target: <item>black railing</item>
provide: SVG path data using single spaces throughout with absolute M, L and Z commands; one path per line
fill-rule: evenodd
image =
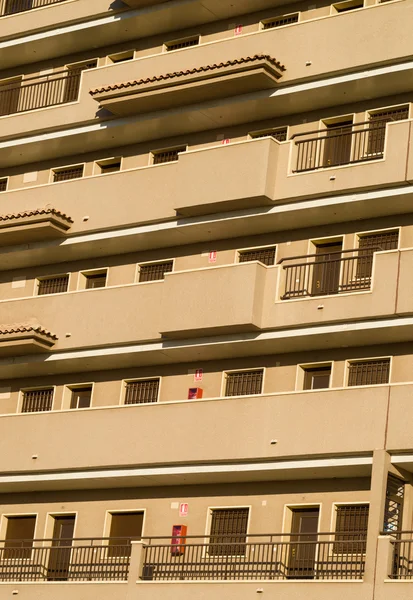
M 317 130 L 293 135 L 297 148 L 297 156 L 295 172 L 300 172 L 367 161 L 382 158 L 383 156 L 387 123 L 394 119 L 388 119 L 368 121 L 356 124 L 340 125 L 321 131 Z M 305 139 L 300 139 L 305 136 Z
M 285 288 L 281 299 L 286 299 L 335 294 L 346 292 L 362 291 L 370 289 L 373 259 L 373 254 L 382 248 L 369 248 L 361 249 L 353 249 L 321 254 L 304 255 L 281 260 L 285 274 Z M 292 264 L 284 264 L 292 262 Z
M 129 538 L 114 539 L 108 538 L 80 538 L 76 539 L 18 540 L 6 540 L 0 543 L 0 581 L 18 582 L 63 581 L 125 581 L 128 577 L 130 561 L 131 547 Z
M 143 567 L 141 579 L 146 580 L 265 580 L 311 579 L 324 580 L 347 579 L 362 579 L 364 573 L 365 561 L 366 531 L 362 532 L 349 532 L 345 534 L 323 533 L 308 535 L 290 533 L 255 536 L 221 536 L 217 542 L 217 536 L 202 538 L 194 536 L 172 538 L 153 538 L 145 542 Z
M 383 534 L 394 537 L 391 543 L 393 548 L 391 567 L 391 571 L 388 576 L 393 579 L 399 579 L 406 580 L 413 579 L 413 531 L 387 531 Z
M 9 82 L 0 84 L 0 116 L 23 112 L 36 109 L 63 104 L 75 101 L 78 99 L 82 71 L 96 67 L 96 60 L 81 67 L 54 72 L 46 76 L 40 76 L 16 79 Z
M 38 8 L 55 4 L 60 3 L 67 0 L 0 0 L 0 17 L 20 13 Z

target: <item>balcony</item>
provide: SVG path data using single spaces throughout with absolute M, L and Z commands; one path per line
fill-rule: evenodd
M 57 336 L 39 325 L 24 324 L 20 325 L 0 326 L 0 357 L 7 356 L 16 356 L 41 352 L 48 352 L 57 341 Z
M 70 217 L 53 208 L 42 208 L 4 215 L 0 215 L 0 246 L 23 244 L 64 237 L 69 229 L 73 221 Z
M 391 569 L 388 574 L 391 579 L 400 580 L 413 580 L 413 531 L 398 531 L 396 532 L 387 532 L 387 535 L 391 535 L 391 548 L 392 552 Z
M 179 423 L 185 435 L 175 436 L 173 444 L 168 445 L 168 464 L 173 465 L 222 463 L 226 462 L 282 461 L 310 456 L 334 456 L 340 454 L 368 454 L 372 448 L 380 447 L 385 433 L 387 404 L 390 391 L 397 403 L 399 386 L 377 386 L 290 392 L 237 397 L 205 398 L 201 401 L 161 402 L 141 405 L 119 405 L 120 384 L 108 398 L 104 388 L 95 390 L 92 409 L 71 410 L 55 396 L 53 411 L 37 413 L 17 413 L 17 402 L 9 401 L 0 418 L 0 468 L 3 475 L 19 472 L 75 471 L 80 469 L 125 468 L 135 465 L 148 465 L 149 469 L 165 463 L 165 442 L 170 432 L 171 423 Z M 259 475 L 248 472 L 217 474 L 186 474 L 181 483 L 207 483 L 211 481 L 244 481 L 260 476 L 262 480 L 281 480 L 287 477 L 287 471 L 270 468 Z M 368 476 L 368 466 L 362 472 L 351 466 L 337 467 L 326 476 L 326 467 L 290 469 L 289 476 L 298 479 L 332 476 Z M 133 486 L 177 484 L 178 475 L 149 473 L 132 476 Z M 76 444 L 61 444 L 68 431 L 76 431 Z M 307 425 L 319 414 L 317 436 Z M 407 404 L 411 397 L 412 385 L 402 387 Z M 122 439 L 122 444 L 107 444 L 109 439 Z M 70 488 L 82 485 L 81 481 L 71 481 Z M 344 428 L 350 433 L 344 440 L 341 434 Z M 182 389 L 182 401 L 187 397 L 187 389 Z M 276 445 L 269 444 L 272 438 L 279 440 Z M 32 458 L 34 452 L 39 456 L 35 463 Z M 398 442 L 404 442 L 404 429 Z M 406 419 L 406 435 L 410 421 Z M 89 441 L 93 430 L 93 444 Z M 14 484 L 6 491 L 14 491 Z
M 171 540 L 152 538 L 148 543 L 144 542 L 142 579 L 153 581 L 195 581 L 284 580 L 298 579 L 317 580 L 355 580 L 363 578 L 365 561 L 366 532 L 353 532 L 343 537 L 333 533 L 320 533 L 313 536 L 317 540 L 302 540 L 300 534 L 289 533 L 255 536 L 222 536 L 215 538 L 208 536 L 179 538 L 174 538 L 175 546 L 171 546 Z
M 258 91 L 273 89 L 281 77 L 285 67 L 269 55 L 257 54 L 255 55 L 202 66 L 198 66 L 186 71 L 179 71 L 137 80 L 128 81 L 120 84 L 114 84 L 89 91 L 91 96 L 104 108 L 118 116 L 147 113 L 162 110 L 169 110 L 177 107 L 231 97 Z
M 259 262 L 253 262 L 221 267 L 171 273 L 166 275 L 163 289 L 160 330 L 162 334 L 168 337 L 182 337 L 196 335 L 209 335 L 219 333 L 255 331 L 261 327 L 262 308 L 267 268 Z

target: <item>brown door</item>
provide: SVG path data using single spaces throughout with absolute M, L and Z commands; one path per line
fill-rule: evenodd
M 315 566 L 319 512 L 317 507 L 312 509 L 298 509 L 293 511 L 292 530 L 291 542 L 288 565 L 288 578 L 313 578 L 315 573 Z
M 48 566 L 48 580 L 67 580 L 69 575 L 71 552 L 75 521 L 75 516 L 55 516 L 54 521 L 53 539 Z
M 349 163 L 351 159 L 352 127 L 352 121 L 345 121 L 345 122 L 326 125 L 326 136 L 324 140 L 323 167 L 335 166 Z
M 317 245 L 316 250 L 316 257 L 313 269 L 312 288 L 312 295 L 322 295 L 338 293 L 339 289 L 339 285 L 341 260 L 342 241 Z

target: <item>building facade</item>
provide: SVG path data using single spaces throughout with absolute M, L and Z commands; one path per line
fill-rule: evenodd
M 184 599 L 247 600 L 261 594 L 280 599 L 408 600 L 413 592 L 413 434 L 413 345 L 413 74 L 411 24 L 413 0 L 319 0 L 315 3 L 263 0 L 0 0 L 0 600 L 14 595 L 31 600 L 131 600 Z

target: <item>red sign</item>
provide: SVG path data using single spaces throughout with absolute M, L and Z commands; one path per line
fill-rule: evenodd
M 210 251 L 209 254 L 209 263 L 215 263 L 217 259 L 217 251 Z
M 195 372 L 194 377 L 194 381 L 197 382 L 202 381 L 203 379 L 203 369 L 196 369 Z
M 238 35 L 242 33 L 243 26 L 240 24 L 235 27 L 235 35 Z
M 231 140 L 227 138 L 222 140 L 222 145 L 226 145 L 230 144 Z
M 182 517 L 187 517 L 189 512 L 189 507 L 188 503 L 181 503 L 179 507 L 179 516 Z

